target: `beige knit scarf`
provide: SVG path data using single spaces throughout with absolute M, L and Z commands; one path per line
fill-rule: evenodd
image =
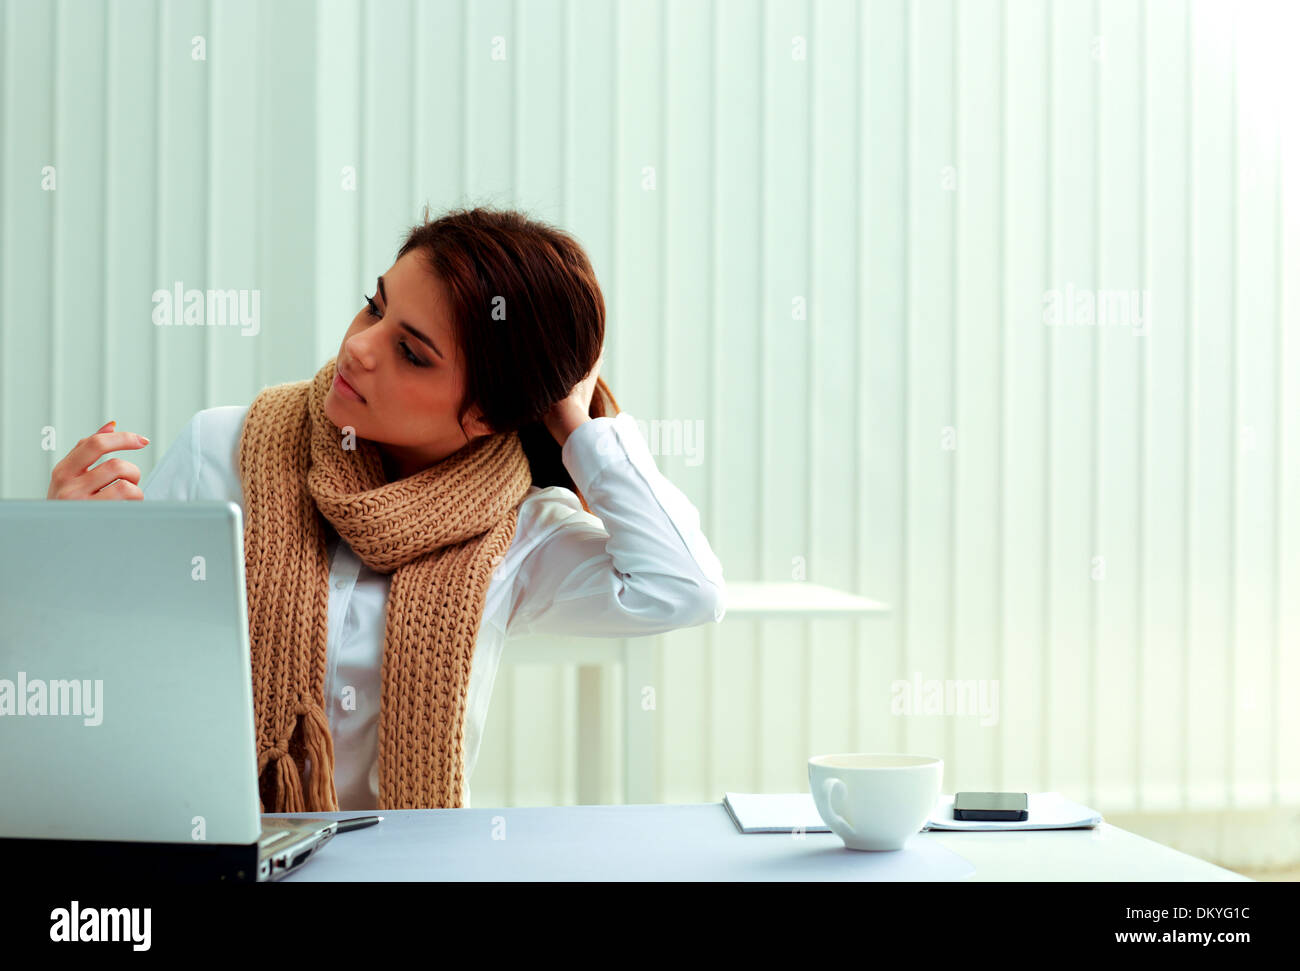
M 387 483 L 379 450 L 371 441 L 345 434 L 324 415 L 323 402 L 335 376 L 334 357 L 311 379 L 264 388 L 250 405 L 239 443 L 239 470 L 244 492 L 245 557 L 260 794 L 263 812 L 337 811 L 333 747 L 324 699 L 329 569 L 325 520 L 371 570 L 392 575 L 387 599 L 379 724 L 379 808 L 440 808 L 462 806 L 464 722 L 471 662 L 489 580 L 514 538 L 519 505 L 531 484 L 530 467 L 516 432 L 479 437 L 435 465 L 399 481 Z

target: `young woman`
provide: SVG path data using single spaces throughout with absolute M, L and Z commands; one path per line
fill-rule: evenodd
M 264 388 L 249 405 L 198 411 L 140 488 L 138 467 L 117 457 L 90 468 L 107 451 L 142 447 L 147 440 L 107 425 L 79 443 L 54 467 L 48 498 L 214 500 L 236 502 L 242 510 L 262 811 L 281 812 L 465 806 L 505 637 L 535 632 L 604 637 L 648 635 L 723 619 L 725 595 L 722 571 L 689 500 L 658 471 L 634 419 L 621 411 L 598 374 L 606 324 L 603 298 L 586 254 L 569 235 L 515 212 L 480 209 L 454 211 L 414 228 L 350 325 L 336 354 L 311 379 Z

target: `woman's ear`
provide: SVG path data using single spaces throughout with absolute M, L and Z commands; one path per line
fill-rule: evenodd
M 476 409 L 472 409 L 466 417 L 464 428 L 468 436 L 472 437 L 476 437 L 493 433 L 493 429 L 482 421 L 482 414 Z

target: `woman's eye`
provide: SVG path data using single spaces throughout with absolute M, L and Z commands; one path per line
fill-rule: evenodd
M 398 346 L 402 349 L 404 357 L 412 364 L 419 367 L 426 367 L 431 366 L 424 362 L 411 352 L 405 341 L 400 341 Z M 382 316 L 372 298 L 363 294 L 367 304 L 367 311 L 373 318 L 379 318 Z
M 405 341 L 400 341 L 399 345 L 402 349 L 406 358 L 414 365 L 422 367 L 426 367 L 429 366 L 411 353 L 407 344 Z

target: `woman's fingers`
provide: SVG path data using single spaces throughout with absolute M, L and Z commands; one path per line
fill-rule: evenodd
M 138 466 L 121 458 L 115 457 L 102 462 L 82 475 L 82 487 L 87 497 L 95 498 L 97 493 L 111 485 L 118 479 L 138 484 L 141 472 Z
M 74 477 L 81 474 L 108 452 L 127 448 L 136 449 L 144 447 L 149 440 L 135 433 L 109 430 L 116 422 L 110 422 L 95 433 L 79 441 L 63 461 L 68 464 L 67 470 Z
M 108 452 L 121 449 L 138 449 L 148 444 L 148 439 L 134 433 L 115 430 L 116 421 L 110 421 L 86 438 L 80 440 L 64 458 L 53 467 L 47 499 L 118 498 L 136 498 L 138 492 L 139 469 L 133 464 L 120 459 L 111 460 L 91 469 L 92 465 Z M 105 494 L 96 495 L 117 479 L 126 479 L 127 484 Z
M 135 481 L 122 478 L 114 481 L 97 492 L 87 497 L 91 500 L 132 500 L 139 501 L 143 500 L 143 492 Z

